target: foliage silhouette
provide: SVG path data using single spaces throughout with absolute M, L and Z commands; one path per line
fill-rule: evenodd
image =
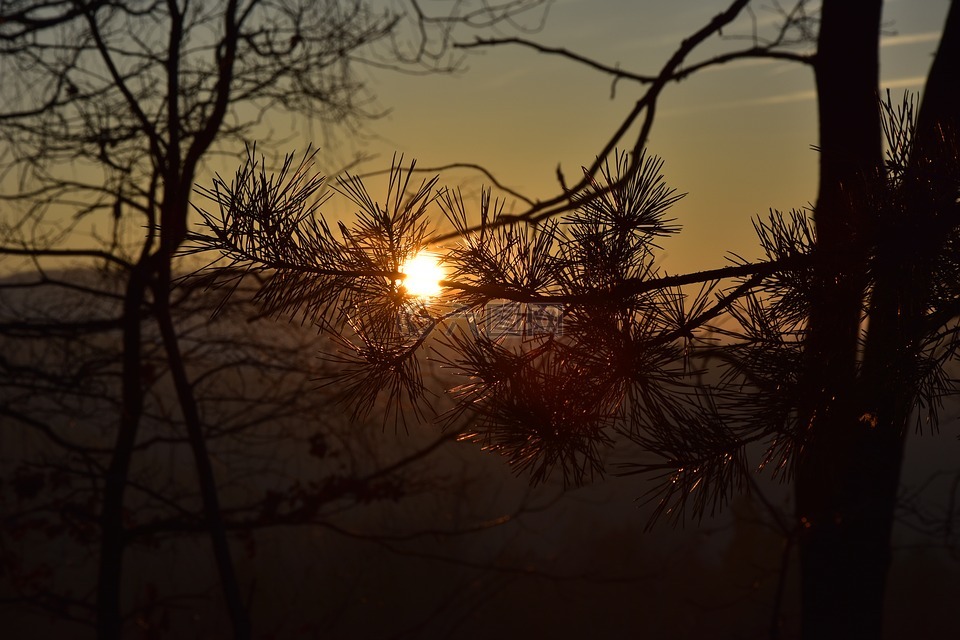
M 713 396 L 721 392 L 696 383 L 700 371 L 679 366 L 703 340 L 693 333 L 727 309 L 744 320 L 755 315 L 738 301 L 761 283 L 761 277 L 748 275 L 727 290 L 719 291 L 717 273 L 690 279 L 704 282 L 692 296 L 655 268 L 657 240 L 679 230 L 666 213 L 681 196 L 663 182 L 661 160 L 651 157 L 634 164 L 622 153 L 584 195 L 582 207 L 536 227 L 500 224 L 502 205 L 484 193 L 475 227 L 460 193 L 435 189 L 436 179 L 425 180 L 403 196 L 413 170 L 394 165 L 386 205 L 380 205 L 354 176 L 341 180 L 336 189 L 361 208 L 352 227 L 340 222 L 336 236 L 310 195 L 319 189 L 323 177 L 306 177 L 312 152 L 296 168 L 269 175 L 253 153 L 231 182 L 218 179 L 207 195 L 216 210 L 202 213 L 205 230 L 190 234 L 187 252 L 214 252 L 218 258 L 198 274 L 215 282 L 229 281 L 217 274 L 256 274 L 264 283 L 256 295 L 266 313 L 291 315 L 333 336 L 341 349 L 327 357 L 349 367 L 340 376 L 348 387 L 345 398 L 356 415 L 370 414 L 382 393 L 388 415 L 422 414 L 427 391 L 420 373 L 420 358 L 433 358 L 449 370 L 454 406 L 438 418 L 448 427 L 465 414 L 471 430 L 462 436 L 504 453 L 518 469 L 529 469 L 535 482 L 543 480 L 555 466 L 569 483 L 581 483 L 602 470 L 602 447 L 617 430 L 661 455 L 674 470 L 664 488 L 663 508 L 672 511 L 672 498 L 682 501 L 708 474 L 723 478 L 745 472 L 742 448 L 770 431 L 767 422 L 734 429 L 719 419 Z M 431 203 L 461 234 L 461 240 L 443 251 L 445 295 L 425 301 L 404 294 L 402 264 L 426 246 L 438 251 L 426 219 Z M 504 300 L 524 305 L 563 305 L 562 325 L 521 334 L 516 340 L 463 326 L 463 314 L 469 311 L 481 326 L 495 321 L 488 307 Z M 758 271 L 783 292 L 791 275 L 785 267 L 808 261 L 809 251 L 794 238 L 804 229 L 805 219 L 794 215 L 794 235 L 777 234 L 784 224 L 769 228 L 770 261 L 760 266 L 735 264 L 727 272 Z M 706 482 L 708 499 L 697 501 L 696 515 L 715 509 L 729 496 L 730 482 Z M 405 321 L 412 313 L 423 321 L 416 327 Z M 743 384 L 732 374 L 725 385 L 732 388 Z M 632 177 L 617 173 L 639 167 Z
M 40 452 L 12 463 L 32 472 L 34 463 L 85 479 L 83 496 L 64 513 L 82 523 L 98 567 L 95 591 L 77 596 L 33 591 L 15 600 L 95 626 L 102 640 L 119 638 L 133 621 L 123 587 L 125 554 L 141 534 L 159 536 L 168 528 L 206 534 L 235 638 L 249 638 L 253 634 L 229 539 L 231 510 L 225 507 L 211 448 L 227 439 L 202 393 L 220 398 L 221 388 L 203 383 L 241 374 L 218 363 L 204 369 L 203 352 L 186 338 L 193 326 L 185 315 L 197 298 L 195 288 L 175 288 L 176 253 L 186 234 L 194 186 L 218 154 L 231 153 L 269 130 L 271 113 L 299 114 L 324 128 L 337 124 L 354 129 L 372 116 L 369 95 L 356 73 L 357 65 L 369 64 L 419 72 L 451 71 L 457 64 L 448 47 L 453 28 L 489 28 L 543 5 L 540 0 L 510 0 L 443 15 L 424 11 L 416 1 L 384 8 L 359 0 L 292 1 L 224 0 L 217 2 L 34 2 L 4 3 L 0 10 L 0 68 L 6 84 L 0 122 L 4 184 L 0 252 L 9 271 L 26 270 L 33 277 L 4 279 L 3 289 L 35 292 L 39 300 L 65 291 L 80 294 L 83 301 L 58 314 L 32 307 L 27 296 L 6 296 L 0 334 L 14 343 L 30 338 L 26 361 L 0 360 L 1 414 L 30 438 L 38 437 L 72 455 L 64 469 Z M 142 451 L 171 442 L 187 446 L 196 475 L 197 493 L 166 495 L 139 482 Z M 131 496 L 143 492 L 177 514 L 138 531 L 130 521 Z M 74 442 L 69 422 L 74 414 L 94 420 L 99 440 Z M 342 482 L 328 497 L 359 496 L 377 482 Z M 168 385 L 177 398 L 176 406 L 157 409 L 156 385 Z M 28 361 L 30 348 L 81 362 Z M 276 370 L 262 348 L 247 352 L 265 370 Z M 251 411 L 249 428 L 265 425 L 270 417 Z M 267 385 L 280 395 L 264 399 L 263 407 L 283 399 L 285 390 Z M 175 435 L 146 433 L 173 425 L 183 429 Z M 56 512 L 57 493 L 44 506 Z M 317 513 L 301 510 L 304 521 Z M 99 409 L 88 416 L 88 402 Z M 410 37 L 394 37 L 406 28 Z
M 474 215 L 455 190 L 435 194 L 454 230 L 424 232 L 420 225 L 427 183 L 410 194 L 409 211 L 416 211 L 417 236 L 399 237 L 393 230 L 414 222 L 366 197 L 357 198 L 359 227 L 342 229 L 333 251 L 300 268 L 327 285 L 344 276 L 357 279 L 323 291 L 324 300 L 336 301 L 348 291 L 366 306 L 323 307 L 306 318 L 353 350 L 352 385 L 385 384 L 390 411 L 422 413 L 426 394 L 414 359 L 428 356 L 427 340 L 439 327 L 456 321 L 444 305 L 464 306 L 483 320 L 485 306 L 498 300 L 562 306 L 563 333 L 491 339 L 479 333 L 441 331 L 434 357 L 452 371 L 453 415 L 466 419 L 465 437 L 499 451 L 537 483 L 556 467 L 569 484 L 586 481 L 603 471 L 603 447 L 616 430 L 661 458 L 661 463 L 637 463 L 633 471 L 656 475 L 657 515 L 713 514 L 737 491 L 748 487 L 754 465 L 795 483 L 804 637 L 880 637 L 890 541 L 904 442 L 913 415 L 935 428 L 940 406 L 958 391 L 949 369 L 957 350 L 957 194 L 960 187 L 960 96 L 954 81 L 960 44 L 960 3 L 953 1 L 921 103 L 878 101 L 880 0 L 855 4 L 828 0 L 817 17 L 803 1 L 784 11 L 776 37 L 683 68 L 687 55 L 744 11 L 747 0 L 738 0 L 683 42 L 658 75 L 628 74 L 563 49 L 547 48 L 516 38 L 482 40 L 468 46 L 524 44 L 649 87 L 579 181 L 569 188 L 560 172 L 561 194 L 510 214 L 486 193 Z M 817 201 L 808 211 L 776 212 L 755 224 L 765 260 L 672 277 L 656 270 L 655 242 L 677 230 L 664 215 L 676 197 L 660 178 L 660 164 L 644 152 L 660 94 L 667 84 L 702 68 L 750 57 L 786 59 L 813 66 L 820 117 L 820 183 Z M 402 299 L 401 261 L 425 246 L 442 247 L 450 273 L 443 296 L 427 303 Z M 192 238 L 194 250 L 220 251 L 230 268 L 271 270 L 279 266 L 252 260 L 223 239 L 230 229 L 216 225 Z M 360 269 L 340 257 L 368 219 L 367 260 Z M 397 331 L 406 306 L 415 305 L 428 322 L 413 336 Z M 281 278 L 268 284 L 275 299 L 302 312 L 299 294 Z M 348 398 L 363 412 L 376 401 L 375 388 Z M 268 233 L 244 238 L 268 252 L 279 240 Z M 637 122 L 640 130 L 626 154 L 614 149 Z M 720 373 L 708 381 L 703 367 L 719 361 Z M 816 54 L 795 52 L 816 38 Z M 759 463 L 747 461 L 754 444 L 760 447 Z M 351 315 L 375 318 L 375 331 Z

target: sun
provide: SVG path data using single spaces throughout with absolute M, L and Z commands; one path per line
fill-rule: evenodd
M 446 276 L 445 270 L 441 264 L 439 256 L 426 252 L 421 252 L 412 256 L 400 266 L 399 271 L 406 276 L 399 284 L 407 294 L 418 297 L 425 298 L 439 295 L 442 289 L 441 282 Z

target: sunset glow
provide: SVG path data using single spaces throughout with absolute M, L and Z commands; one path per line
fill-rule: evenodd
M 423 298 L 439 295 L 442 288 L 440 283 L 445 277 L 445 271 L 441 264 L 438 256 L 430 253 L 418 253 L 407 260 L 400 268 L 400 272 L 406 276 L 401 283 L 402 288 L 410 295 Z

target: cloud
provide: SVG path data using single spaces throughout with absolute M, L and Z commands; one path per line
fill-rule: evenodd
M 672 108 L 664 112 L 664 115 L 676 116 L 721 109 L 741 109 L 786 104 L 816 99 L 816 92 L 811 90 L 798 91 L 769 96 L 722 102 L 704 103 L 697 106 Z
M 784 93 L 780 94 L 725 102 L 707 103 L 693 107 L 684 107 L 672 108 L 664 112 L 664 116 L 677 116 L 706 111 L 722 109 L 741 109 L 789 104 L 807 101 L 815 101 L 817 93 L 812 89 Z M 881 80 L 880 85 L 881 90 L 890 89 L 922 89 L 927 79 L 924 75 L 886 79 Z
M 893 47 L 913 44 L 933 42 L 938 42 L 941 35 L 939 31 L 930 31 L 926 32 L 909 34 L 901 34 L 881 37 L 880 47 Z
M 914 87 L 920 89 L 925 85 L 926 80 L 926 76 L 909 76 L 911 77 L 906 77 L 883 80 L 883 78 L 880 83 L 881 89 L 909 88 Z

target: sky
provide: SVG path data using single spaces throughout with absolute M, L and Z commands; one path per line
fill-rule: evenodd
M 611 99 L 611 78 L 575 62 L 512 45 L 465 52 L 459 73 L 412 75 L 361 65 L 355 68 L 375 99 L 367 108 L 387 114 L 332 142 L 325 141 L 318 125 L 279 112 L 269 118 L 269 130 L 292 128 L 297 134 L 276 143 L 278 152 L 302 150 L 308 144 L 324 146 L 325 172 L 332 173 L 357 151 L 374 157 L 355 171 L 362 172 L 387 169 L 395 152 L 428 168 L 457 162 L 482 164 L 505 184 L 537 200 L 558 194 L 557 166 L 571 183 L 594 158 L 645 89 L 622 80 Z M 812 69 L 795 63 L 751 60 L 714 68 L 667 87 L 662 94 L 647 151 L 663 159 L 666 183 L 687 195 L 671 212 L 683 229 L 678 236 L 664 240 L 658 265 L 667 272 L 674 273 L 724 266 L 732 253 L 748 258 L 758 257 L 752 221 L 772 209 L 784 211 L 808 206 L 816 195 L 817 121 Z M 563 47 L 603 63 L 643 74 L 656 74 L 681 41 L 730 4 L 724 0 L 554 0 L 541 30 L 526 37 L 548 46 Z M 944 21 L 950 0 L 886 0 L 884 9 L 881 60 L 882 85 L 898 97 L 906 90 L 920 92 Z M 749 16 L 743 17 L 688 60 L 692 62 L 746 43 L 731 37 L 752 33 Z M 792 6 L 794 0 L 756 0 L 752 3 L 760 35 L 767 34 L 778 18 L 771 5 Z M 443 184 L 475 194 L 486 180 L 476 173 L 445 174 Z M 239 156 L 229 154 L 209 159 L 210 169 L 233 174 Z M 460 32 L 462 41 L 491 33 Z M 452 0 L 430 0 L 425 7 L 449 4 Z M 540 24 L 540 14 L 529 17 L 527 25 Z M 499 35 L 515 35 L 517 31 L 503 28 Z M 77 237 L 70 242 L 89 243 L 89 237 Z M 507 211 L 521 205 L 508 200 Z
M 388 115 L 367 125 L 364 151 L 378 155 L 366 169 L 386 169 L 395 151 L 425 167 L 456 162 L 483 164 L 504 183 L 535 199 L 557 194 L 556 170 L 558 163 L 569 181 L 579 176 L 581 166 L 589 163 L 632 107 L 643 88 L 621 81 L 612 100 L 610 78 L 571 61 L 508 45 L 466 55 L 463 71 L 452 75 L 409 76 L 370 68 L 361 72 Z M 672 211 L 684 231 L 665 242 L 659 265 L 670 273 L 723 266 L 732 252 L 751 258 L 757 254 L 751 221 L 772 209 L 787 210 L 809 206 L 816 194 L 816 111 L 812 69 L 792 62 L 743 61 L 705 72 L 664 90 L 647 151 L 663 158 L 666 183 L 688 194 Z M 527 37 L 545 45 L 563 47 L 596 60 L 639 73 L 656 73 L 681 41 L 729 4 L 712 0 L 556 0 L 541 31 Z M 904 90 L 920 92 L 946 15 L 948 0 L 901 0 L 885 2 L 881 60 L 881 85 L 899 99 Z M 755 14 L 761 35 L 776 17 L 768 0 L 756 4 Z M 729 39 L 693 55 L 691 61 L 744 42 Z M 728 36 L 750 34 L 750 19 L 741 19 L 723 32 Z M 451 176 L 453 183 L 476 188 L 482 180 L 476 176 Z
M 516 47 L 503 47 L 465 58 L 466 70 L 455 75 L 409 76 L 368 68 L 361 72 L 388 115 L 366 125 L 361 148 L 378 156 L 363 169 L 386 168 L 394 151 L 419 160 L 423 167 L 464 161 L 483 164 L 507 184 L 533 197 L 549 197 L 557 192 L 555 173 L 558 163 L 569 180 L 578 176 L 580 165 L 589 164 L 643 90 L 620 82 L 613 100 L 609 78 L 575 64 Z M 816 119 L 812 70 L 787 62 L 745 62 L 706 72 L 664 91 L 648 151 L 663 158 L 667 182 L 688 195 L 672 212 L 685 230 L 677 237 L 664 241 L 660 267 L 671 273 L 722 266 L 732 252 L 749 257 L 756 254 L 751 221 L 771 208 L 786 210 L 807 206 L 816 194 Z M 724 0 L 556 0 L 542 32 L 530 36 L 543 44 L 565 47 L 609 64 L 644 73 L 655 73 L 682 40 L 729 3 Z M 920 91 L 948 6 L 948 0 L 887 0 L 882 55 L 882 85 L 895 92 Z M 577 511 L 577 526 L 602 533 L 603 550 L 615 553 L 628 543 L 628 549 L 660 553 L 661 545 L 638 546 L 623 523 L 642 513 L 601 486 L 602 494 L 592 494 L 591 511 Z M 905 469 L 904 482 L 917 487 L 933 469 L 954 469 L 958 443 L 945 428 L 945 438 L 909 438 L 910 451 L 925 448 Z M 918 566 L 915 581 L 894 580 L 900 593 L 918 599 L 939 586 L 915 556 L 903 556 L 898 571 Z M 328 557 L 294 557 L 295 568 L 328 568 L 355 561 L 357 555 L 330 556 L 332 565 L 320 564 Z M 321 592 L 313 574 L 304 572 L 302 599 Z M 562 521 L 548 520 L 543 530 L 575 539 Z M 390 577 L 402 576 L 403 596 L 420 597 L 407 574 L 395 570 Z M 914 626 L 914 613 L 901 597 L 897 613 Z M 675 605 L 677 591 L 658 588 L 652 593 Z M 725 31 L 729 34 L 749 33 L 750 23 L 745 20 Z M 759 23 L 769 18 L 762 8 L 776 0 L 756 0 Z M 308 550 L 329 546 L 327 538 L 313 537 Z M 633 498 L 637 484 L 618 485 Z M 539 535 L 537 552 L 552 552 Z M 369 563 L 379 562 L 381 555 L 364 554 Z M 291 556 L 302 547 L 285 545 Z M 282 576 L 293 585 L 299 574 Z M 294 604 L 283 602 L 284 616 Z M 478 180 L 461 183 L 475 189 Z M 609 526 L 599 518 L 611 514 Z M 582 618 L 592 625 L 597 616 Z

